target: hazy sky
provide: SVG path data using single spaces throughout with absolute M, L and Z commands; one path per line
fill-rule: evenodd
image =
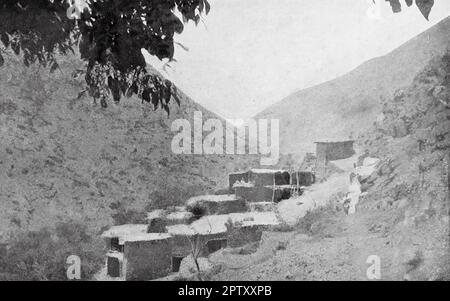
M 177 47 L 175 56 L 177 63 L 171 63 L 171 67 L 165 75 L 172 80 L 186 93 L 196 101 L 207 108 L 227 118 L 246 118 L 252 116 L 269 105 L 298 90 L 309 87 L 334 78 L 351 70 L 367 60 L 387 53 L 438 22 L 450 14 L 450 0 L 436 0 L 428 23 L 415 6 L 408 8 L 402 0 L 403 13 L 393 14 L 388 3 L 383 0 L 379 0 L 376 6 L 370 0 L 210 0 L 211 11 L 197 27 L 191 23 L 185 26 L 185 31 L 175 39 L 189 48 L 189 52 Z M 162 65 L 152 59 L 148 60 L 153 64 Z

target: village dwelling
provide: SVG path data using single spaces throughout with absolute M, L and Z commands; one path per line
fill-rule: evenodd
M 316 162 L 315 171 L 316 177 L 319 181 L 325 178 L 327 172 L 327 168 L 328 162 L 333 161 L 345 159 L 352 157 L 355 153 L 353 140 L 348 140 L 346 141 L 331 141 L 315 142 L 316 146 Z
M 174 238 L 172 252 L 174 258 L 184 258 L 192 253 L 193 244 L 197 244 L 201 249 L 199 252 L 201 257 L 206 257 L 210 254 L 226 247 L 236 247 L 241 246 L 250 242 L 258 241 L 261 239 L 262 231 L 271 226 L 279 225 L 279 221 L 274 212 L 246 212 L 242 213 L 235 213 L 220 215 L 208 215 L 201 218 L 188 225 L 173 225 L 167 227 L 168 233 Z
M 245 200 L 237 198 L 235 194 L 229 194 L 227 195 L 209 195 L 199 196 L 193 197 L 187 200 L 186 207 L 192 211 L 193 208 L 197 208 L 201 210 L 205 210 L 205 214 L 209 215 L 218 214 L 225 214 L 237 212 L 246 212 L 247 208 Z
M 106 256 L 106 272 L 108 277 L 124 280 L 150 280 L 163 277 L 178 272 L 183 259 L 196 251 L 200 257 L 206 257 L 210 254 L 227 247 L 238 247 L 261 239 L 262 232 L 270 227 L 280 224 L 275 212 L 241 212 L 218 215 L 206 215 L 189 224 L 180 224 L 167 226 L 164 233 L 147 233 L 150 225 L 144 224 L 135 224 L 115 226 L 102 234 L 109 250 Z
M 115 226 L 104 232 L 102 236 L 105 240 L 108 251 L 106 255 L 106 278 L 120 280 L 150 280 L 168 276 L 179 271 L 183 259 L 195 253 L 200 257 L 207 257 L 218 250 L 229 247 L 234 248 L 253 242 L 260 241 L 264 231 L 279 224 L 279 220 L 275 212 L 275 203 L 281 200 L 290 198 L 294 193 L 301 193 L 304 187 L 311 185 L 315 182 L 315 174 L 310 171 L 301 171 L 290 173 L 284 170 L 258 169 L 251 169 L 245 172 L 236 172 L 229 175 L 230 188 L 234 190 L 234 194 L 210 195 L 205 195 L 193 197 L 187 200 L 183 206 L 155 210 L 147 213 L 147 224 L 131 224 Z M 326 153 L 325 158 L 331 157 Z
M 274 202 L 276 203 L 282 200 L 290 198 L 293 194 L 301 194 L 303 187 L 312 185 L 315 181 L 314 173 L 308 171 L 294 172 L 290 173 L 284 170 L 260 169 L 251 169 L 247 172 L 233 173 L 229 175 L 229 184 L 234 190 L 236 198 L 244 200 L 249 203 L 254 202 Z
M 230 184 L 235 180 L 233 184 L 236 194 L 214 195 L 207 195 L 192 197 L 185 202 L 185 206 L 181 206 L 155 210 L 147 214 L 147 224 L 131 224 L 112 227 L 102 234 L 107 246 L 108 252 L 106 256 L 106 276 L 118 280 L 150 280 L 160 278 L 179 271 L 183 259 L 195 253 L 200 257 L 206 257 L 219 250 L 227 247 L 236 248 L 252 242 L 260 241 L 263 232 L 280 223 L 275 211 L 275 202 L 290 197 L 295 188 L 311 185 L 314 181 L 314 175 L 310 172 L 297 172 L 293 178 L 288 171 L 264 169 L 252 169 L 247 172 L 229 174 Z M 291 183 L 294 178 L 295 184 Z
M 106 268 L 108 277 L 119 278 L 125 280 L 145 280 L 158 278 L 167 275 L 171 270 L 172 265 L 171 260 L 172 237 L 168 234 L 164 233 L 147 233 L 147 225 L 126 225 L 116 226 L 103 233 L 102 236 L 105 240 L 109 250 L 106 256 Z

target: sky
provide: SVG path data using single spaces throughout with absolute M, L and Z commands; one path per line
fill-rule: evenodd
M 335 78 L 348 72 L 369 59 L 387 54 L 391 51 L 450 15 L 450 0 L 436 0 L 428 22 L 415 6 L 408 8 L 402 0 L 402 12 L 397 14 L 392 13 L 389 3 L 384 0 L 378 0 L 375 5 L 369 0 L 210 0 L 211 12 L 196 27 L 192 22 L 186 25 L 183 33 L 175 37 L 176 41 L 187 47 L 188 52 L 177 46 L 175 54 L 176 62 L 169 62 L 170 68 L 162 68 L 164 63 L 148 55 L 145 60 L 158 69 L 196 102 L 225 118 L 250 118 L 270 105 L 299 90 L 310 87 Z

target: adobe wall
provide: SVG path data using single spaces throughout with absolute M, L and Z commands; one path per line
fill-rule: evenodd
M 311 186 L 315 181 L 315 177 L 314 173 L 310 172 L 303 171 L 301 172 L 293 172 L 291 175 L 291 179 L 292 185 L 296 185 L 297 183 L 297 174 L 298 176 L 298 182 L 299 186 Z
M 353 146 L 355 141 L 343 141 L 341 142 L 316 142 L 316 152 L 317 160 L 321 160 L 325 159 L 327 161 L 341 160 L 344 159 L 349 158 L 355 154 Z
M 248 202 L 255 202 L 256 200 L 256 194 L 254 193 L 255 189 L 255 187 L 249 186 L 238 186 L 234 188 L 235 190 L 235 194 L 238 199 L 240 199 L 244 200 Z
M 229 201 L 223 202 L 208 202 L 208 211 L 210 215 L 215 214 L 219 215 L 224 214 L 234 213 L 245 212 L 247 211 L 247 207 L 245 201 L 236 198 L 236 200 Z
M 291 191 L 290 187 L 282 186 L 276 186 L 274 187 L 270 186 L 254 187 L 238 186 L 240 187 L 235 187 L 235 191 L 236 197 L 249 202 L 278 202 L 282 200 L 290 197 Z
M 232 213 L 247 212 L 247 207 L 245 201 L 234 196 L 232 197 L 236 199 L 224 200 L 226 201 L 208 200 L 207 198 L 196 201 L 196 203 L 202 206 L 206 209 L 206 215 L 219 215 Z
M 173 235 L 172 246 L 172 256 L 181 257 L 186 257 L 192 253 L 192 247 L 191 242 L 195 242 L 195 238 L 193 236 L 185 235 Z M 214 234 L 210 234 L 198 235 L 198 237 L 200 244 L 203 248 L 200 253 L 200 257 L 208 257 L 209 253 L 207 246 L 208 241 L 213 240 L 218 240 L 227 239 L 227 233 L 216 233 Z
M 229 188 L 230 192 L 233 191 L 233 186 L 235 182 L 240 181 L 248 182 L 249 180 L 249 172 L 247 171 L 245 172 L 240 172 L 230 173 L 229 176 Z
M 128 280 L 150 280 L 166 276 L 171 272 L 172 268 L 171 259 L 172 261 L 172 238 L 167 238 L 167 239 L 144 241 L 125 241 L 124 259 L 125 279 Z
M 290 177 L 289 172 L 278 172 L 274 173 L 270 172 L 265 173 L 261 172 L 256 173 L 251 171 L 249 173 L 249 182 L 253 182 L 255 186 L 260 187 L 262 186 L 273 185 L 275 179 L 275 185 L 286 185 L 290 184 Z
M 123 274 L 123 262 L 116 257 L 111 256 L 107 256 L 106 259 L 106 261 L 107 275 L 111 277 L 121 277 Z
M 353 149 L 354 141 L 350 141 L 334 142 L 316 142 L 316 158 L 317 156 L 315 171 L 317 180 L 319 180 L 324 178 L 326 174 L 327 164 L 330 161 L 340 160 L 349 158 L 355 154 L 354 147 Z

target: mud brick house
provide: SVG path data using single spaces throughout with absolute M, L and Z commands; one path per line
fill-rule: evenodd
M 249 172 L 249 182 L 254 183 L 256 187 L 259 187 L 271 185 L 286 185 L 290 184 L 290 175 L 288 171 L 282 170 L 260 169 L 251 169 Z
M 182 206 L 180 207 L 176 207 L 169 210 L 162 210 L 160 209 L 149 212 L 146 219 L 149 226 L 148 232 L 165 232 L 165 227 L 167 226 L 179 224 L 189 224 L 194 220 L 194 216 L 191 212 L 187 211 L 186 207 Z
M 238 184 L 234 185 L 236 197 L 250 203 L 253 202 L 274 202 L 276 203 L 291 196 L 292 186 L 290 185 L 280 185 L 272 186 L 270 185 L 266 186 L 258 187 L 252 184 L 245 183 L 244 185 Z
M 262 231 L 279 223 L 277 216 L 266 203 L 262 208 L 249 212 L 247 202 L 232 195 L 205 195 L 191 198 L 185 202 L 185 206 L 168 208 L 164 210 L 155 210 L 147 214 L 147 224 L 131 224 L 112 227 L 102 234 L 108 250 L 106 257 L 106 273 L 109 277 L 121 280 L 150 280 L 167 276 L 173 272 L 178 272 L 183 258 L 191 255 L 195 248 L 202 258 L 228 246 L 236 247 L 261 239 Z M 194 215 L 193 207 L 205 208 L 201 216 Z
M 340 160 L 349 158 L 355 154 L 354 147 L 354 140 L 346 140 L 348 141 L 326 142 L 315 142 L 316 146 L 316 160 L 315 173 L 317 180 L 322 180 L 326 175 L 328 161 Z
M 176 212 L 172 212 L 168 214 L 165 217 L 167 226 L 168 225 L 184 224 L 188 224 L 190 223 L 194 220 L 194 216 L 191 212 L 187 211 L 178 211 Z
M 201 207 L 205 210 L 207 215 L 220 214 L 225 214 L 239 212 L 243 212 L 247 211 L 247 207 L 245 201 L 236 197 L 233 193 L 229 195 L 206 195 L 193 197 L 187 200 L 186 204 L 187 208 Z
M 106 263 L 107 275 L 111 277 L 120 278 L 124 280 L 149 280 L 165 276 L 171 271 L 172 265 L 172 259 L 171 255 L 172 251 L 172 237 L 166 233 L 147 233 L 148 225 L 126 225 L 116 226 L 103 233 L 102 236 L 105 240 L 109 250 L 106 256 Z
M 191 254 L 196 247 L 200 248 L 197 253 L 204 257 L 228 246 L 235 247 L 241 246 L 261 239 L 262 232 L 270 226 L 276 225 L 280 222 L 274 212 L 241 212 L 218 215 L 206 215 L 189 224 L 180 224 L 167 226 L 164 233 L 147 233 L 149 227 L 145 224 L 139 225 L 127 225 L 115 226 L 102 234 L 109 251 L 106 255 L 106 269 L 108 277 L 124 280 L 150 280 L 167 276 L 173 272 L 178 272 L 183 259 Z
M 201 257 L 206 257 L 215 252 L 228 246 L 234 247 L 241 246 L 247 243 L 260 240 L 263 229 L 269 226 L 278 224 L 279 222 L 274 212 L 246 212 L 244 213 L 236 213 L 217 215 L 208 215 L 201 218 L 188 225 L 183 224 L 167 226 L 167 231 L 172 237 L 172 272 L 178 272 L 180 264 L 183 258 L 189 256 L 192 252 L 194 246 L 198 246 L 202 249 L 198 250 Z
M 217 220 L 220 215 L 211 215 L 203 218 L 188 225 L 176 225 L 168 226 L 167 229 L 168 233 L 173 237 L 172 258 L 173 265 L 172 268 L 172 272 L 177 272 L 179 268 L 179 264 L 183 258 L 188 256 L 193 252 L 193 248 L 199 247 L 198 253 L 200 257 L 206 257 L 210 254 L 215 252 L 220 249 L 227 247 L 227 228 Z
M 249 171 L 243 171 L 241 172 L 234 172 L 229 174 L 229 189 L 230 193 L 233 193 L 234 191 L 233 185 L 237 182 L 249 182 Z
M 293 185 L 306 186 L 310 186 L 315 183 L 315 175 L 313 172 L 309 171 L 300 171 L 298 172 L 292 172 L 291 175 L 291 184 Z
M 233 183 L 233 188 L 236 196 L 239 199 L 245 200 L 247 202 L 278 202 L 283 199 L 288 199 L 291 195 L 290 176 L 289 172 L 282 170 L 260 169 L 252 169 L 245 173 L 246 177 L 242 177 L 245 180 L 239 180 L 234 182 L 238 177 L 235 177 L 236 173 L 229 175 L 229 181 L 230 185 Z
M 230 173 L 229 176 L 229 189 L 234 192 L 234 187 L 233 187 L 236 182 L 245 183 L 253 183 L 255 186 L 260 187 L 268 185 L 285 185 L 290 184 L 290 177 L 289 172 L 283 170 L 261 169 L 251 169 L 247 171 Z

